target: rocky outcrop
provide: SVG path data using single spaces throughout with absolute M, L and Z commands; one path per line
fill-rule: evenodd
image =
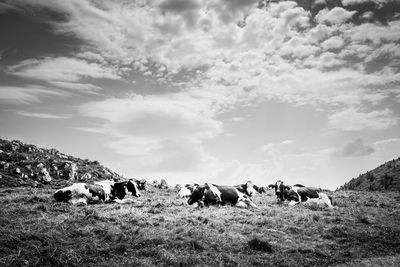
M 5 186 L 25 186 L 62 185 L 77 181 L 86 181 L 110 179 L 116 180 L 122 178 L 120 175 L 103 166 L 97 161 L 91 161 L 87 159 L 82 159 L 67 155 L 62 153 L 56 149 L 52 148 L 50 149 L 40 148 L 34 145 L 28 144 L 15 140 L 11 141 L 0 139 L 0 174 L 2 178 L 0 180 L 0 187 Z

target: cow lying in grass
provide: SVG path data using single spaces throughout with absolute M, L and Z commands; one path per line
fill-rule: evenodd
M 308 187 L 298 184 L 291 186 L 285 185 L 282 181 L 278 180 L 274 186 L 276 195 L 278 200 L 282 201 L 286 200 L 290 201 L 288 205 L 294 205 L 298 204 L 302 202 L 307 202 L 322 203 L 326 205 L 331 208 L 333 208 L 332 203 L 332 198 L 327 195 L 326 193 L 322 193 L 320 189 L 312 187 Z
M 94 182 L 93 184 L 89 183 L 74 183 L 73 185 L 57 190 L 54 195 L 55 200 L 61 202 L 66 202 L 74 204 L 86 204 L 94 202 L 108 202 L 127 203 L 124 198 L 129 191 L 133 196 L 138 197 L 140 196 L 140 193 L 135 182 L 131 180 L 127 181 L 120 182 L 116 182 L 108 180 L 104 181 Z
M 240 207 L 251 207 L 258 208 L 252 201 L 249 196 L 241 192 L 236 188 L 232 186 L 221 186 L 213 184 L 207 184 L 195 187 L 192 193 L 189 198 L 188 203 L 190 205 L 197 203 L 201 206 L 204 204 L 205 206 L 214 205 L 222 205 L 229 204 Z

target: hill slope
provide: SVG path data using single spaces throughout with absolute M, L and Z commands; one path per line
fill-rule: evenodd
M 372 191 L 395 190 L 400 190 L 400 157 L 389 161 L 372 170 L 360 175 L 356 178 L 351 179 L 350 181 L 339 188 L 339 190 L 367 190 Z
M 68 181 L 86 181 L 104 179 L 120 179 L 120 175 L 103 166 L 97 161 L 91 161 L 87 159 L 82 159 L 64 154 L 53 148 L 51 149 L 40 148 L 34 145 L 28 144 L 15 140 L 11 141 L 0 139 L 0 187 L 31 186 L 35 187 L 45 185 L 58 186 L 68 184 Z

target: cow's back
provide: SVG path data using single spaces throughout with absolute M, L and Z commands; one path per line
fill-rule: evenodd
M 230 203 L 231 204 L 235 205 L 237 202 L 239 197 L 238 195 L 238 191 L 235 187 L 229 186 L 221 186 L 213 185 L 217 187 L 217 188 L 221 193 L 221 198 L 222 204 Z

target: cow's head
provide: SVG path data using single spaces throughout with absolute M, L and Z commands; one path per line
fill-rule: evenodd
M 127 189 L 132 195 L 136 197 L 140 197 L 141 195 L 136 183 L 134 181 L 130 180 L 127 183 Z
M 256 191 L 255 187 L 251 181 L 248 181 L 245 185 L 245 192 L 247 195 L 251 197 L 252 196 L 256 193 L 258 192 Z
M 121 200 L 126 196 L 126 190 L 127 182 L 125 181 L 123 182 L 116 182 L 112 187 L 112 195 L 117 198 Z
M 118 182 L 114 183 L 113 188 L 113 195 L 117 198 L 122 200 L 126 195 L 129 191 L 133 196 L 138 197 L 141 195 L 139 191 L 135 181 L 130 180 L 128 181 Z
M 279 200 L 284 201 L 288 190 L 290 189 L 290 186 L 288 186 L 284 185 L 283 181 L 279 180 L 274 185 L 276 195 Z
M 137 186 L 139 190 L 146 190 L 147 182 L 147 180 L 143 179 L 139 180 L 135 180 Z
M 205 185 L 203 186 L 198 186 L 194 187 L 192 193 L 189 198 L 188 203 L 190 205 L 194 204 L 194 203 L 198 202 L 203 199 L 204 194 L 205 194 L 206 187 Z

